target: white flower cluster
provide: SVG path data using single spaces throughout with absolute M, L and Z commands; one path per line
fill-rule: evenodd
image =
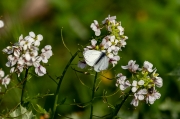
M 7 86 L 10 82 L 11 79 L 9 78 L 9 75 L 7 75 L 5 76 L 5 74 L 4 71 L 2 69 L 0 69 L 0 84 L 4 85 L 7 88 Z M 0 87 L 0 92 L 1 92 L 1 87 Z M 5 77 L 4 77 L 5 76 Z
M 35 32 L 29 32 L 29 35 L 24 38 L 23 38 L 22 34 L 19 38 L 19 42 L 16 43 L 11 46 L 8 46 L 5 48 L 3 50 L 4 53 L 8 54 L 8 61 L 6 64 L 7 67 L 11 67 L 10 71 L 11 73 L 16 72 L 20 77 L 20 74 L 23 70 L 28 68 L 32 66 L 36 67 L 35 68 L 35 71 L 37 75 L 42 76 L 45 74 L 46 74 L 46 68 L 41 65 L 40 62 L 47 63 L 49 58 L 52 56 L 52 49 L 50 45 L 46 45 L 42 50 L 41 48 L 41 54 L 38 54 L 40 42 L 41 41 L 43 40 L 43 36 L 39 34 L 39 35 L 36 36 L 34 33 Z
M 104 52 L 109 59 L 109 61 L 113 66 L 114 67 L 120 59 L 120 55 L 119 57 L 118 52 L 119 51 L 123 50 L 120 48 L 125 47 L 126 43 L 126 40 L 129 38 L 126 36 L 124 36 L 124 29 L 121 25 L 121 23 L 116 21 L 116 16 L 112 16 L 112 17 L 109 16 L 103 20 L 101 25 L 98 24 L 98 21 L 94 20 L 94 24 L 93 22 L 90 26 L 95 33 L 95 34 L 97 37 L 91 40 L 91 45 L 84 48 L 84 51 L 91 50 L 98 50 Z M 107 34 L 102 35 L 102 37 L 100 37 L 102 28 L 103 29 L 105 29 Z M 86 66 L 81 64 L 82 68 Z M 81 62 L 84 63 L 84 61 Z M 107 32 L 108 30 L 108 34 Z
M 117 80 L 116 84 L 117 88 L 119 86 L 122 91 L 128 88 L 129 87 L 131 88 L 131 92 L 134 94 L 134 98 L 131 103 L 133 105 L 138 107 L 139 101 L 145 100 L 147 104 L 153 104 L 155 100 L 160 98 L 161 95 L 158 91 L 157 93 L 156 87 L 161 88 L 163 84 L 163 81 L 161 77 L 158 77 L 158 75 L 160 74 L 156 73 L 156 69 L 152 69 L 153 67 L 153 66 L 150 62 L 146 61 L 145 60 L 144 64 L 142 68 L 139 68 L 139 65 L 134 63 L 136 62 L 132 60 L 130 60 L 127 66 L 122 66 L 123 69 L 127 69 L 134 75 L 131 77 L 131 81 L 126 78 L 126 76 L 123 76 L 121 73 L 117 75 Z

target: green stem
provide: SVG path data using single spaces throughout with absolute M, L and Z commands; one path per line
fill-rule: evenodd
M 22 87 L 21 100 L 21 105 L 25 102 L 23 100 L 25 88 L 27 80 L 28 72 L 29 69 L 26 69 L 25 76 L 25 78 L 24 78 L 22 83 L 23 87 Z
M 59 79 L 58 85 L 55 93 L 55 98 L 52 112 L 52 116 L 51 119 L 54 119 L 57 106 L 58 98 L 59 94 L 58 96 L 59 93 L 61 84 L 65 74 L 67 70 L 71 63 L 77 55 L 78 54 L 78 50 L 71 58 L 67 65 L 66 66 L 60 78 Z
M 97 76 L 98 73 L 96 71 L 95 76 L 92 90 L 92 94 L 91 101 L 93 101 L 95 93 L 96 87 L 95 87 Z M 91 108 L 90 112 L 91 110 L 90 115 L 90 119 L 92 119 L 93 115 L 93 104 L 91 104 Z
M 126 96 L 124 98 L 121 103 L 116 105 L 115 107 L 115 111 L 113 113 L 113 117 L 117 115 L 120 109 L 124 103 L 131 93 L 131 89 Z

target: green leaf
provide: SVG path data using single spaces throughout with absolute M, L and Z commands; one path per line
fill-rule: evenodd
M 20 106 L 11 113 L 10 112 L 10 117 L 18 119 L 37 119 L 35 115 L 33 115 L 32 111 L 29 111 L 25 108 L 20 105 Z
M 40 113 L 46 114 L 47 112 L 45 109 L 40 106 L 41 105 L 36 104 Z

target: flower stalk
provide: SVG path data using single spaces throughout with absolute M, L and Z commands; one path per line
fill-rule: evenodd
M 21 106 L 24 102 L 23 100 L 24 94 L 24 93 L 27 81 L 28 74 L 28 70 L 30 69 L 26 69 L 24 80 L 22 82 L 23 87 L 22 87 L 21 100 Z
M 98 74 L 96 71 L 95 76 L 92 90 L 92 96 L 91 101 L 93 101 L 95 93 L 96 87 L 95 86 L 97 78 L 97 74 Z M 92 119 L 93 115 L 93 104 L 91 104 L 90 117 L 90 119 Z
M 57 105 L 59 96 L 58 94 L 59 94 L 61 84 L 66 72 L 68 68 L 71 64 L 71 63 L 77 55 L 78 54 L 78 50 L 71 58 L 65 68 L 62 74 L 59 78 L 59 80 L 57 88 L 55 94 L 55 98 L 52 112 L 52 116 L 51 119 L 54 119 L 55 115 L 55 114 L 57 107 L 58 103 Z
M 115 106 L 115 110 L 114 110 L 112 118 L 113 117 L 117 116 L 118 113 L 124 103 L 131 93 L 131 89 L 126 95 L 120 104 L 118 104 Z

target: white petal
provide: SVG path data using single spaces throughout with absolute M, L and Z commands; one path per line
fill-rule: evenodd
M 162 88 L 163 82 L 163 81 L 161 77 L 156 77 L 156 81 L 155 82 L 156 86 L 160 88 L 161 86 Z
M 0 22 L 0 28 L 4 27 L 4 23 L 1 19 Z
M 5 64 L 7 67 L 11 67 L 11 62 L 9 61 Z
M 15 69 L 15 67 L 13 67 L 10 69 L 10 73 L 14 73 Z
M 43 37 L 40 33 L 38 36 L 37 34 L 37 39 L 38 41 L 42 41 L 43 39 Z
M 41 66 L 35 68 L 35 71 L 37 75 L 42 76 L 45 74 L 46 74 L 46 70 L 43 66 L 39 65 Z
M 137 86 L 137 81 L 135 79 L 132 84 L 132 86 Z
M 120 85 L 120 89 L 123 90 L 125 90 L 126 89 L 124 85 Z
M 97 41 L 94 39 L 91 40 L 91 45 L 94 46 L 96 46 Z
M 28 62 L 31 58 L 31 57 L 29 53 L 27 53 L 25 54 L 25 58 Z
M 98 28 L 95 32 L 95 35 L 98 36 L 101 34 L 100 28 L 99 30 Z
M 128 65 L 126 66 L 121 66 L 122 69 L 128 69 Z
M 138 98 L 140 100 L 144 100 L 144 96 L 143 95 L 139 95 Z
M 2 76 L 3 78 L 5 74 L 3 70 L 0 69 L 0 79 Z
M 157 100 L 158 99 L 161 97 L 161 94 L 157 92 L 154 94 L 154 96 Z
M 137 88 L 136 87 L 132 87 L 131 91 L 134 92 L 138 91 L 137 90 Z
M 19 38 L 19 42 L 23 40 L 23 35 L 21 34 Z
M 40 44 L 40 43 L 37 39 L 34 43 L 35 46 L 39 46 Z
M 135 99 L 134 98 L 131 102 L 131 104 L 135 106 L 136 108 L 138 106 L 139 102 L 139 100 Z
M 35 33 L 31 31 L 30 33 L 29 31 L 29 36 L 33 37 L 34 39 L 35 37 Z
M 2 85 L 6 85 L 5 86 L 7 89 L 7 85 L 10 83 L 10 79 L 8 74 L 7 76 L 2 79 Z
M 138 85 L 144 85 L 144 80 L 140 80 L 139 82 L 138 80 Z

